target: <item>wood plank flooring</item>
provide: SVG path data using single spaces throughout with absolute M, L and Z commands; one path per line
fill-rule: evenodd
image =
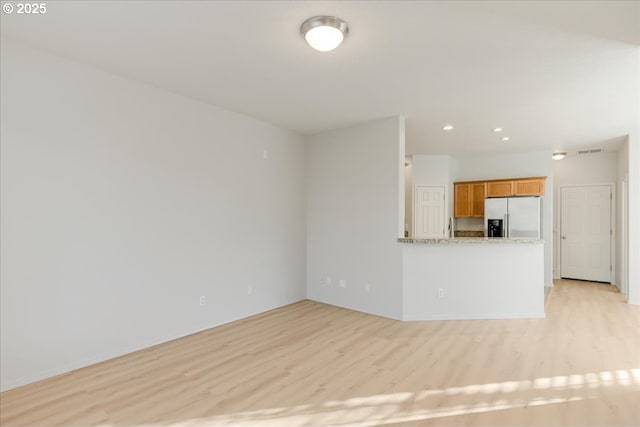
M 547 319 L 400 322 L 312 302 L 305 301 L 4 393 L 0 395 L 0 426 L 196 427 L 200 426 L 640 426 L 640 308 L 624 304 L 622 296 L 609 285 L 559 280 L 546 300 Z

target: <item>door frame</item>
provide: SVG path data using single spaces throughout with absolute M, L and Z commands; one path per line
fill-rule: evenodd
M 616 265 L 616 232 L 617 228 L 616 219 L 616 182 L 600 183 L 578 184 L 573 185 L 569 184 L 558 186 L 558 194 L 557 199 L 558 207 L 556 221 L 556 230 L 558 230 L 554 237 L 557 272 L 557 278 L 562 277 L 562 259 L 561 255 L 562 247 L 561 243 L 562 227 L 562 189 L 567 188 L 585 187 L 604 186 L 608 186 L 610 191 L 610 227 L 611 231 L 610 236 L 610 263 L 611 267 L 610 276 L 610 284 L 615 286 L 617 278 Z
M 443 189 L 444 193 L 444 210 L 445 234 L 444 238 L 447 238 L 447 234 L 448 228 L 450 206 L 449 205 L 449 186 L 445 184 L 415 184 L 414 182 L 412 193 L 412 215 L 411 234 L 412 238 L 416 236 L 417 219 L 417 202 L 416 204 L 417 197 L 417 193 L 418 187 L 438 187 Z
M 627 188 L 628 184 L 626 175 L 620 183 L 620 202 L 621 214 L 619 227 L 620 233 L 620 245 L 621 253 L 617 254 L 620 260 L 620 277 L 618 277 L 618 286 L 621 293 L 625 296 L 625 299 L 628 303 L 628 254 L 627 250 L 628 238 L 628 216 L 627 203 L 628 205 Z

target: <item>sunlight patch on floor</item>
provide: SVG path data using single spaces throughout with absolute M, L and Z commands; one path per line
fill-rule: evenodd
M 285 426 L 330 425 L 346 427 L 363 427 L 426 420 L 468 414 L 476 414 L 493 411 L 564 403 L 595 399 L 594 389 L 613 386 L 640 390 L 640 369 L 631 369 L 535 378 L 531 380 L 509 381 L 410 392 L 402 392 L 355 397 L 343 400 L 333 400 L 320 404 L 309 404 L 241 412 L 181 421 L 164 427 L 240 426 L 247 427 L 276 427 Z M 156 427 L 153 423 L 136 427 Z

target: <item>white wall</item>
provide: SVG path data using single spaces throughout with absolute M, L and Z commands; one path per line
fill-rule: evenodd
M 546 286 L 552 286 L 553 271 L 553 193 L 554 185 L 552 150 L 537 151 L 494 155 L 472 156 L 466 156 L 456 157 L 457 163 L 457 173 L 453 177 L 454 181 L 475 180 L 510 178 L 534 176 L 546 176 L 545 193 L 543 200 L 542 237 L 545 241 L 544 248 L 545 271 L 544 278 Z
M 618 151 L 604 151 L 606 152 L 581 155 L 570 155 L 561 160 L 553 162 L 554 180 L 555 187 L 570 185 L 584 185 L 610 183 L 615 183 L 617 178 L 618 160 Z
M 308 149 L 307 283 L 307 295 L 309 299 L 398 319 L 402 316 L 402 258 L 401 246 L 396 240 L 403 233 L 404 159 L 404 120 L 398 116 L 344 129 L 316 134 L 308 138 Z M 346 288 L 339 287 L 340 280 L 346 280 Z M 331 284 L 321 283 L 331 276 Z M 370 292 L 365 291 L 367 282 L 370 286 Z
M 413 180 L 415 185 L 447 185 L 451 183 L 450 160 L 451 156 L 445 155 L 413 155 Z
M 628 249 L 628 302 L 636 305 L 640 305 L 640 129 L 636 129 L 636 131 L 628 135 L 626 144 L 628 156 L 628 175 L 629 179 L 628 186 L 628 228 L 629 232 Z
M 561 224 L 561 193 L 560 188 L 564 186 L 573 186 L 607 184 L 614 184 L 612 191 L 616 194 L 615 186 L 618 176 L 618 153 L 614 151 L 581 155 L 572 154 L 561 160 L 553 161 L 554 171 L 554 184 L 555 188 L 554 213 L 554 278 L 560 278 L 561 244 L 560 240 Z M 612 227 L 616 229 L 616 216 L 619 206 L 613 205 Z M 615 264 L 616 254 L 616 234 L 612 240 L 612 258 Z M 616 268 L 613 275 L 612 283 L 618 283 L 619 272 Z M 614 203 L 619 202 L 616 197 Z
M 404 309 L 403 320 L 467 319 L 544 318 L 543 243 L 456 243 L 451 244 L 402 244 L 403 252 Z M 495 264 L 497 259 L 501 268 L 487 268 Z M 442 297 L 437 296 L 440 288 L 443 293 Z
M 256 120 L 25 48 L 2 38 L 1 204 L 2 208 L 1 289 L 1 373 L 3 390 L 176 338 L 304 298 L 306 205 L 304 165 L 305 146 L 300 135 Z M 396 208 L 398 200 L 384 200 L 384 204 Z M 389 230 L 389 244 L 394 244 L 395 230 Z M 206 296 L 207 305 L 199 307 L 199 296 Z M 396 156 L 385 152 L 391 164 Z M 384 181 L 395 181 L 384 173 Z
M 620 290 L 624 295 L 628 296 L 628 246 L 629 236 L 628 229 L 629 225 L 628 216 L 629 181 L 628 144 L 626 140 L 617 153 L 617 180 L 616 184 L 617 188 L 616 231 L 616 253 L 615 266 L 616 270 L 617 284 Z

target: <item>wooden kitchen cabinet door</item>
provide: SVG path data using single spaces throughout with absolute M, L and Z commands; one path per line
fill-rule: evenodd
M 470 184 L 471 188 L 470 203 L 470 216 L 475 217 L 484 218 L 484 204 L 486 196 L 486 182 L 479 182 L 477 183 Z
M 486 182 L 471 182 L 469 183 L 454 183 L 454 217 L 475 217 L 484 218 L 484 200 L 486 196 Z
M 544 178 L 538 178 L 536 179 L 522 180 L 518 180 L 514 181 L 514 194 L 517 196 L 539 196 L 544 195 L 544 185 L 545 181 Z
M 514 195 L 513 181 L 489 181 L 487 184 L 487 197 L 508 197 Z
M 471 191 L 471 184 L 466 183 L 462 184 L 454 183 L 454 217 L 469 217 L 471 213 L 470 201 Z

